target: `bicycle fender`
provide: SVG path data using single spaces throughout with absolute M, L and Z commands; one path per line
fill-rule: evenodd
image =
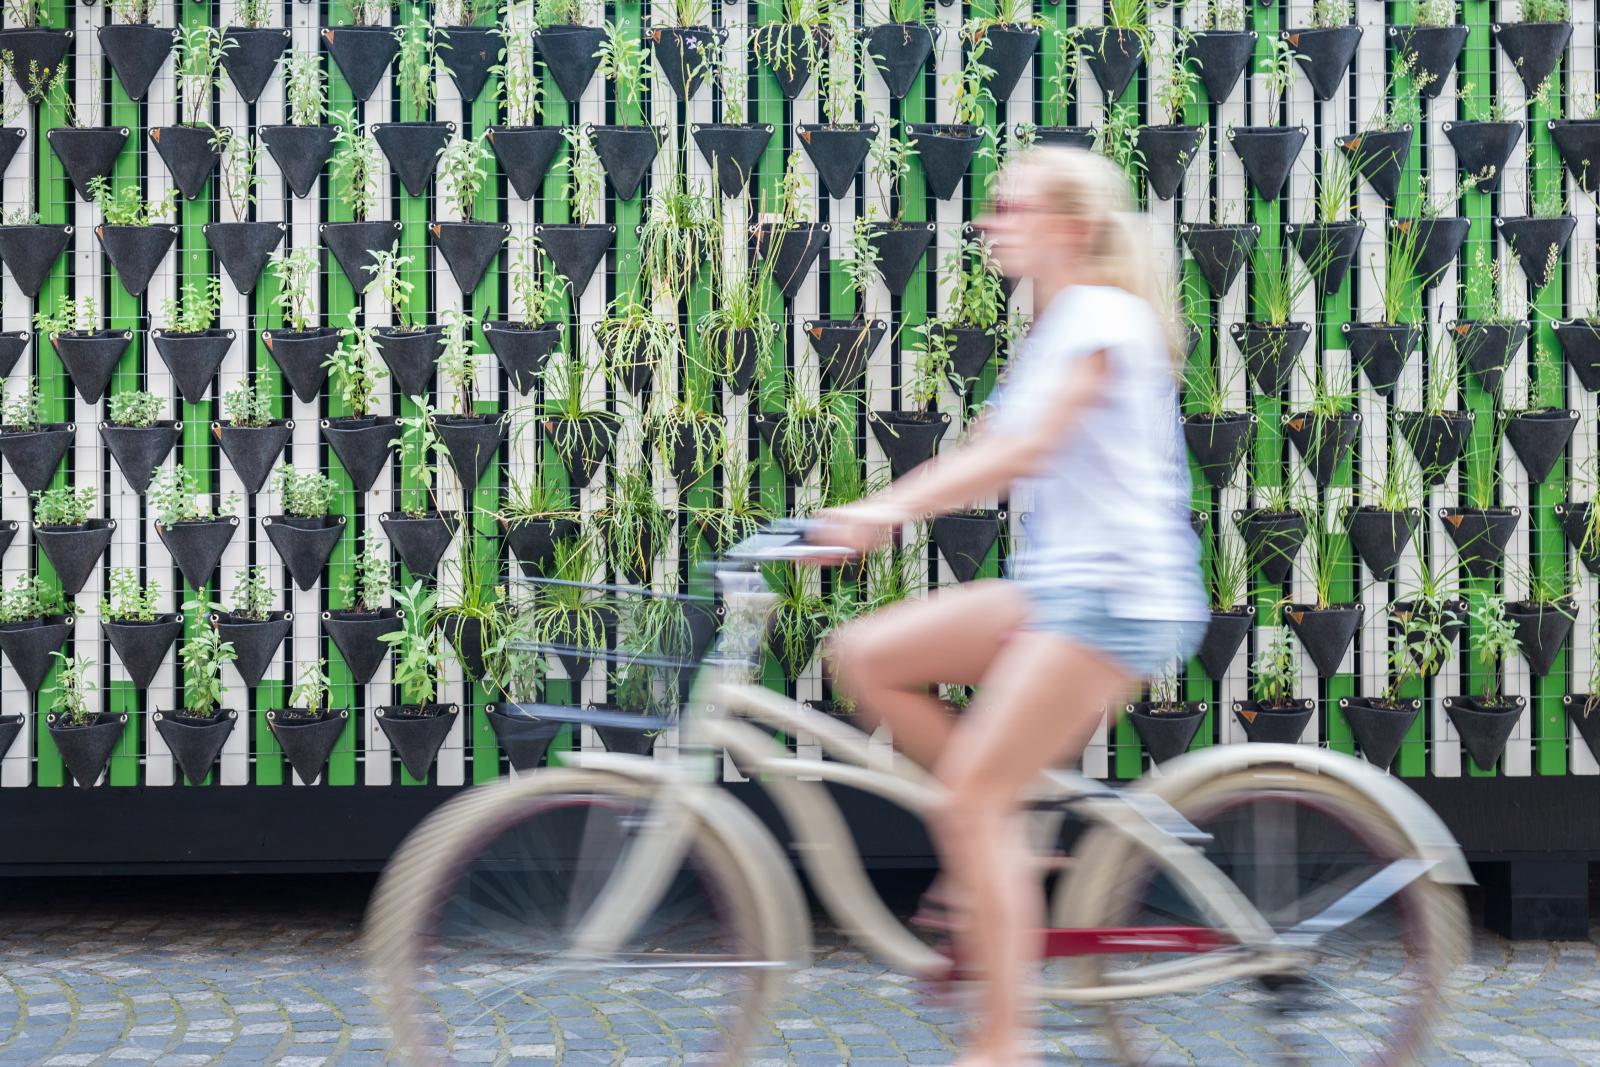
M 1419 857 L 1432 862 L 1427 876 L 1437 883 L 1459 885 L 1476 884 L 1456 841 L 1440 817 L 1424 800 L 1396 779 L 1351 756 L 1308 745 L 1253 743 L 1215 746 L 1177 757 L 1162 764 L 1160 777 L 1146 776 L 1128 788 L 1180 796 L 1203 781 L 1226 773 L 1276 764 L 1327 775 L 1366 795 L 1402 828 Z

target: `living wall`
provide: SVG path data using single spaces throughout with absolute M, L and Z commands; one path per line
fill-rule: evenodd
M 1591 161 L 1599 144 L 1593 41 L 1571 35 L 1594 15 L 1559 3 L 1106 4 L 581 3 L 69 3 L 22 1 L 6 8 L 1 318 L 4 593 L 0 785 L 250 784 L 486 781 L 571 744 L 672 746 L 620 730 L 588 737 L 502 718 L 505 703 L 605 703 L 625 714 L 671 707 L 676 681 L 597 661 L 594 650 L 675 654 L 697 645 L 715 620 L 696 604 L 642 611 L 559 586 L 530 591 L 518 575 L 644 583 L 663 593 L 708 593 L 697 563 L 763 520 L 852 499 L 963 436 L 1029 321 L 1031 295 L 995 273 L 969 223 L 1006 156 L 1031 142 L 1082 144 L 1117 161 L 1139 194 L 1191 336 L 1183 390 L 1196 512 L 1217 613 L 1204 650 L 1098 735 L 1085 758 L 1091 773 L 1128 778 L 1182 747 L 1274 737 L 1356 751 L 1402 775 L 1586 773 L 1595 612 L 1594 401 L 1600 375 Z M 859 571 L 773 571 L 779 603 L 763 677 L 807 699 L 831 697 L 813 654 L 827 628 L 876 604 L 997 572 L 1021 521 L 1002 502 L 914 529 Z

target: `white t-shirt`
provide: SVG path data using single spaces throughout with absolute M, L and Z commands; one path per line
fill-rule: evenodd
M 1209 617 L 1199 565 L 1199 543 L 1189 523 L 1189 480 L 1169 352 L 1156 312 L 1142 299 L 1118 288 L 1076 285 L 1060 293 L 1036 321 L 995 396 L 989 423 L 996 433 L 1025 433 L 1044 412 L 1059 377 L 1073 361 L 1105 349 L 1109 370 L 1099 401 L 1087 409 L 1040 474 L 1016 483 L 1011 506 L 1027 514 L 1010 567 L 1012 578 L 1040 585 L 1102 590 L 1113 616 L 1199 622 Z

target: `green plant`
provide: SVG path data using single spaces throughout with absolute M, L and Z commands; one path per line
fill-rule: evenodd
M 710 307 L 698 322 L 703 343 L 696 350 L 696 359 L 720 381 L 730 381 L 738 368 L 744 338 L 751 338 L 756 346 L 756 376 L 762 375 L 770 351 L 771 327 L 768 297 L 768 284 L 777 256 L 764 257 L 758 266 L 747 268 L 732 266 L 725 254 L 714 254 L 708 258 Z M 777 240 L 777 236 L 769 231 L 765 240 Z
M 631 375 L 646 367 L 657 374 L 664 368 L 676 365 L 681 339 L 677 323 L 636 298 L 630 293 L 620 297 L 608 307 L 606 316 L 594 328 L 594 335 L 603 352 L 605 373 L 613 382 L 626 383 Z
M 220 154 L 220 175 L 222 186 L 222 197 L 228 204 L 236 222 L 248 221 L 251 209 L 257 202 L 256 191 L 259 181 L 256 169 L 258 150 L 252 137 L 225 129 L 214 129 L 212 145 Z
M 1466 495 L 1471 506 L 1480 509 L 1494 508 L 1496 494 L 1501 481 L 1501 461 L 1505 432 L 1510 417 L 1505 411 L 1497 410 L 1479 415 L 1478 425 L 1488 424 L 1484 432 L 1474 434 L 1467 447 L 1464 457 L 1468 471 Z
M 753 57 L 776 72 L 791 75 L 802 60 L 807 70 L 825 59 L 827 50 L 838 42 L 832 38 L 817 39 L 827 25 L 833 5 L 826 0 L 782 0 L 780 20 L 757 26 L 750 35 L 750 50 Z M 791 36 L 789 28 L 803 28 L 814 32 Z
M 1245 17 L 1244 4 L 1239 0 L 1202 0 L 1201 15 L 1201 29 L 1218 31 L 1239 32 L 1245 30 Z
M 625 26 L 608 20 L 604 23 L 605 37 L 595 54 L 599 61 L 597 74 L 614 85 L 614 99 L 619 109 L 634 109 L 642 102 L 642 94 L 652 75 L 649 58 L 636 32 Z
M 98 500 L 98 491 L 93 485 L 74 488 L 63 484 L 33 493 L 35 524 L 41 526 L 80 526 L 88 521 Z
M 1258 244 L 1254 254 L 1253 277 L 1257 324 L 1279 327 L 1287 325 L 1299 300 L 1312 285 L 1313 278 L 1310 270 L 1295 271 L 1294 257 L 1286 247 L 1270 244 Z
M 1387 77 L 1382 106 L 1375 111 L 1371 121 L 1373 128 L 1392 131 L 1420 127 L 1423 120 L 1421 94 L 1434 80 L 1434 74 L 1417 69 L 1415 54 L 1407 52 L 1401 55 Z
M 1459 0 L 1418 0 L 1413 9 L 1413 24 L 1422 27 L 1447 27 L 1455 24 L 1457 16 Z
M 1267 52 L 1258 59 L 1255 70 L 1263 77 L 1269 114 L 1275 124 L 1281 121 L 1283 100 L 1295 77 L 1295 67 L 1296 54 L 1288 41 L 1280 38 L 1270 37 L 1265 41 Z
M 114 192 L 105 177 L 95 177 L 89 184 L 89 191 L 106 224 L 114 226 L 152 226 L 157 217 L 169 214 L 176 208 L 177 191 L 171 188 L 159 199 L 146 201 L 142 199 L 137 183 L 126 184 Z
M 506 490 L 496 517 L 507 527 L 532 520 L 562 518 L 576 521 L 580 516 L 570 502 L 568 490 L 548 482 L 535 471 L 525 478 L 516 479 Z
M 622 661 L 613 676 L 613 697 L 619 709 L 669 719 L 676 715 L 679 705 L 678 668 L 669 664 L 685 657 L 691 646 L 691 633 L 683 603 L 674 596 L 632 596 L 623 598 L 619 605 L 618 646 Z
M 58 651 L 52 651 L 51 656 L 60 662 L 56 675 L 51 710 L 57 717 L 57 724 L 63 726 L 80 726 L 91 722 L 96 716 L 89 706 L 90 694 L 98 687 L 90 676 L 96 665 L 94 660 L 82 655 L 69 657 Z
M 217 26 L 201 23 L 183 23 L 176 30 L 173 49 L 175 71 L 180 87 L 180 123 L 185 112 L 189 115 L 189 125 L 204 125 L 213 93 L 221 77 L 221 65 L 224 53 L 235 46 L 235 41 L 224 38 Z
M 392 596 L 400 611 L 402 623 L 401 629 L 381 635 L 380 639 L 398 654 L 391 679 L 404 695 L 408 704 L 425 705 L 433 703 L 445 665 L 443 643 L 437 627 L 437 593 L 426 589 L 422 581 L 418 580 L 405 590 L 393 590 Z
M 576 650 L 605 648 L 609 612 L 598 593 L 579 584 L 541 584 L 536 590 L 527 623 L 536 645 Z M 553 547 L 553 558 L 547 574 L 562 583 L 584 583 L 593 581 L 596 569 L 595 550 L 586 538 L 558 540 Z
M 1349 24 L 1352 16 L 1351 0 L 1313 0 L 1311 21 L 1314 28 L 1336 28 Z
M 1521 22 L 1534 23 L 1555 23 L 1570 21 L 1570 0 L 1521 0 Z
M 285 61 L 285 97 L 289 124 L 300 126 L 312 126 L 320 124 L 326 112 L 327 92 L 327 74 L 319 54 L 314 51 L 295 49 L 290 52 Z
M 1326 225 L 1344 221 L 1352 217 L 1352 205 L 1355 201 L 1360 178 L 1347 155 L 1341 152 L 1328 152 L 1323 154 L 1321 174 L 1315 179 L 1315 221 Z
M 20 577 L 0 595 L 0 623 L 9 623 L 64 615 L 67 607 L 65 599 L 58 586 L 45 583 L 40 575 Z
M 40 310 L 34 314 L 33 323 L 35 331 L 52 341 L 62 333 L 91 334 L 98 328 L 98 311 L 95 299 L 87 295 L 74 299 L 64 295 L 59 298 L 55 312 Z
M 24 205 L 0 206 L 0 224 L 8 227 L 38 225 L 42 223 L 42 214 Z M 0 123 L 6 122 L 4 114 L 0 112 Z M 0 75 L 4 75 L 3 63 L 0 63 Z M 7 53 L 0 53 L 1 57 Z
M 832 622 L 829 601 L 813 589 L 815 569 L 789 563 L 762 568 L 768 584 L 775 596 L 767 632 L 767 645 L 791 677 L 798 674 L 809 662 L 821 638 Z
M 432 26 L 417 7 L 408 23 L 396 29 L 399 48 L 395 63 L 398 89 L 402 105 L 402 113 L 409 121 L 426 122 L 437 97 L 438 41 Z
M 365 418 L 370 412 L 375 399 L 377 381 L 389 376 L 378 355 L 373 326 L 357 326 L 357 308 L 351 308 L 349 315 L 349 326 L 340 329 L 342 341 L 339 347 L 324 361 L 340 399 L 354 418 Z
M 1281 706 L 1292 702 L 1299 674 L 1294 647 L 1289 630 L 1281 624 L 1275 628 L 1265 650 L 1250 664 L 1252 696 L 1263 704 Z
M 1182 123 L 1184 109 L 1195 99 L 1200 76 L 1197 60 L 1188 53 L 1188 42 L 1193 35 L 1179 28 L 1172 44 L 1165 46 L 1165 63 L 1151 90 L 1153 103 L 1169 124 Z
M 1453 649 L 1450 631 L 1460 622 L 1453 606 L 1442 598 L 1429 601 L 1413 601 L 1409 612 L 1391 612 L 1390 621 L 1394 628 L 1391 633 L 1390 672 L 1382 700 L 1390 706 L 1397 706 L 1402 700 L 1401 692 L 1409 682 L 1422 680 L 1435 674 L 1448 659 Z
M 1045 101 L 1049 115 L 1059 123 L 1065 123 L 1076 93 L 1083 33 L 1083 27 L 1075 25 L 1064 28 L 1050 23 L 1045 30 L 1055 36 L 1057 61 L 1045 75 Z
M 1375 506 L 1385 511 L 1400 512 L 1416 505 L 1422 498 L 1424 491 L 1424 474 L 1416 465 L 1406 462 L 1400 438 L 1397 434 L 1389 442 L 1387 460 L 1382 478 L 1378 480 L 1373 500 Z
M 377 26 L 395 6 L 395 0 L 349 0 L 347 8 L 351 24 L 357 26 Z
M 1138 146 L 1138 132 L 1141 126 L 1137 108 L 1131 104 L 1121 103 L 1107 109 L 1100 127 L 1096 130 L 1093 149 L 1115 164 L 1133 181 L 1137 181 L 1145 165 L 1143 153 Z
M 830 456 L 832 443 L 847 430 L 846 416 L 854 416 L 849 395 L 838 391 L 816 392 L 803 386 L 795 376 L 789 375 L 786 382 L 781 421 L 774 441 L 781 450 L 794 457 Z
M 905 185 L 910 173 L 912 156 L 917 152 L 910 141 L 895 134 L 898 120 L 885 116 L 879 121 L 880 131 L 869 146 L 869 163 L 868 172 L 876 176 L 880 186 L 889 192 L 892 204 L 893 222 L 901 221 L 908 200 Z
M 655 554 L 666 547 L 673 525 L 673 514 L 657 500 L 648 472 L 624 470 L 615 475 L 604 506 L 597 516 L 598 528 L 605 530 L 605 545 L 613 567 L 625 575 L 647 576 Z
M 879 271 L 879 254 L 871 239 L 872 231 L 868 218 L 858 217 L 852 224 L 844 256 L 838 261 L 837 266 L 842 273 L 849 291 L 856 295 L 858 309 L 864 313 L 866 297 Z
M 472 222 L 478 197 L 488 177 L 486 167 L 491 154 L 483 135 L 469 139 L 457 135 L 440 151 L 437 175 L 441 197 L 451 206 L 454 213 L 463 221 Z
M 691 503 L 688 508 L 689 522 L 701 533 L 704 543 L 715 553 L 721 553 L 755 532 L 772 517 L 754 488 L 756 470 L 752 463 L 730 450 L 722 462 L 723 473 L 721 495 L 708 504 Z M 702 550 L 702 543 L 698 539 L 692 549 L 697 556 Z
M 101 614 L 104 619 L 117 622 L 154 622 L 159 611 L 160 585 L 156 579 L 142 581 L 134 568 L 118 567 L 110 571 L 108 596 L 101 601 Z
M 386 600 L 390 594 L 393 581 L 393 565 L 379 544 L 369 535 L 364 537 L 362 550 L 354 559 L 341 581 L 341 596 L 347 611 L 357 614 L 368 614 L 382 611 Z
M 1482 672 L 1481 703 L 1490 705 L 1503 703 L 1502 676 L 1502 663 L 1518 654 L 1519 648 L 1515 623 L 1506 615 L 1504 599 L 1497 594 L 1475 591 L 1469 594 L 1469 614 L 1468 645 Z
M 717 246 L 722 227 L 713 203 L 698 187 L 690 185 L 682 174 L 675 169 L 648 194 L 638 236 L 639 279 L 645 291 L 674 304 L 686 292 L 703 263 Z
M 403 485 L 407 487 L 402 493 L 402 511 L 409 517 L 420 518 L 427 514 L 433 497 L 439 459 L 448 454 L 434 426 L 435 410 L 427 398 L 421 395 L 410 398 L 417 409 L 414 415 L 399 416 L 398 421 L 403 431 L 393 446 L 398 450 Z
M 851 23 L 853 13 L 842 5 L 831 5 L 831 11 L 821 88 L 821 112 L 827 122 L 842 125 L 855 122 L 858 108 L 864 107 L 866 100 L 866 85 L 858 36 Z M 808 34 L 805 39 L 810 42 L 812 38 Z
M 0 389 L 0 400 L 4 401 L 0 409 L 0 425 L 11 432 L 32 432 L 41 424 L 42 403 L 36 378 L 26 377 L 18 388 Z
M 330 708 L 332 695 L 331 681 L 327 673 L 327 659 L 320 658 L 314 663 L 308 664 L 301 669 L 289 698 L 291 708 L 298 707 L 302 710 L 304 718 L 320 718 L 325 710 Z
M 570 206 L 573 220 L 581 224 L 598 224 L 604 219 L 604 169 L 586 130 L 580 126 L 569 126 L 562 129 L 569 148 L 568 156 L 562 165 L 566 167 L 565 196 Z
M 536 0 L 533 17 L 535 25 L 542 27 L 581 24 L 583 17 L 584 0 Z
M 1400 324 L 1415 314 L 1415 309 L 1428 280 L 1421 276 L 1419 269 L 1425 248 L 1422 238 L 1422 227 L 1396 223 L 1388 226 L 1389 234 L 1381 279 L 1381 288 L 1384 324 Z M 1374 276 L 1378 273 L 1374 266 Z
M 270 255 L 268 264 L 279 283 L 272 298 L 274 304 L 281 312 L 285 322 L 291 331 L 304 332 L 315 328 L 317 317 L 315 293 L 320 271 L 320 263 L 316 248 L 307 244 L 286 252 L 276 251 Z
M 230 513 L 238 508 L 238 497 L 232 494 L 224 498 L 220 507 L 213 505 L 210 493 L 202 490 L 195 476 L 180 463 L 170 468 L 163 468 L 154 475 L 147 492 L 147 498 L 159 522 L 168 527 L 178 523 L 211 521 L 219 517 L 219 513 Z
M 1221 612 L 1234 611 L 1243 604 L 1249 591 L 1249 565 L 1247 549 L 1243 540 L 1238 537 L 1222 536 L 1219 531 L 1212 539 L 1210 552 L 1206 553 L 1203 561 L 1206 585 L 1213 610 Z
M 1235 409 L 1231 402 L 1231 385 L 1241 369 L 1236 365 L 1231 373 L 1224 374 L 1220 367 L 1209 367 L 1197 361 L 1184 368 L 1182 377 L 1184 406 L 1187 410 L 1215 418 L 1229 413 Z
M 988 244 L 980 239 L 964 239 L 946 258 L 942 268 L 953 282 L 941 318 L 951 326 L 976 328 L 995 333 L 1002 322 L 1007 307 L 1002 276 L 994 263 Z
M 188 630 L 189 635 L 180 648 L 185 680 L 185 708 L 191 717 L 210 718 L 214 716 L 224 696 L 221 675 L 223 665 L 237 658 L 233 644 L 222 640 L 219 630 L 205 613 L 203 603 L 191 602 L 186 607 L 195 606 L 195 616 Z
M 337 486 L 331 478 L 315 471 L 301 472 L 291 464 L 285 463 L 277 471 L 277 488 L 281 495 L 281 505 L 286 516 L 300 518 L 323 518 L 330 512 Z
M 436 6 L 436 19 L 437 25 L 444 28 L 440 32 L 448 36 L 448 28 L 453 27 L 459 28 L 475 26 L 495 13 L 497 0 L 439 0 Z
M 1316 503 L 1306 505 L 1303 510 L 1306 520 L 1306 533 L 1299 559 L 1306 579 L 1310 582 L 1315 594 L 1315 608 L 1324 609 L 1334 605 L 1335 586 L 1350 575 L 1352 566 L 1349 533 L 1330 505 Z
M 605 408 L 593 406 L 586 398 L 595 369 L 568 351 L 561 360 L 551 359 L 542 370 L 546 385 L 543 413 L 546 431 L 555 446 L 562 449 L 574 448 L 600 434 L 608 445 L 614 441 L 616 429 L 614 419 Z
M 537 236 L 530 236 L 514 239 L 515 252 L 512 258 L 509 280 L 514 306 L 520 310 L 519 322 L 528 329 L 563 319 L 571 287 L 567 279 L 546 264 Z
M 991 47 L 991 42 L 987 35 L 977 33 L 970 22 L 963 27 L 963 39 L 969 41 L 960 67 L 942 75 L 942 87 L 953 108 L 953 122 L 958 125 L 983 125 L 989 110 L 997 104 L 987 82 L 994 76 L 994 69 L 984 61 Z
M 232 614 L 241 620 L 264 621 L 269 617 L 273 596 L 265 568 L 256 565 L 247 571 L 237 580 L 233 590 Z
M 198 334 L 209 330 L 215 325 L 221 309 L 222 293 L 220 278 L 212 275 L 200 284 L 187 280 L 181 285 L 179 298 L 166 300 L 162 305 L 161 316 L 170 332 L 185 334 Z
M 672 0 L 671 6 L 672 16 L 672 25 L 678 27 L 691 27 L 703 25 L 709 16 L 709 7 L 708 0 Z
M 257 428 L 269 425 L 274 421 L 272 409 L 273 399 L 264 370 L 258 369 L 254 375 L 243 379 L 223 396 L 223 408 L 226 419 L 232 426 L 245 428 Z
M 812 196 L 813 184 L 799 152 L 791 151 L 786 159 L 784 171 L 780 179 L 778 189 L 778 201 L 775 209 L 769 212 L 763 192 L 763 214 L 770 215 L 775 214 L 781 223 L 793 225 L 812 221 L 814 209 Z
M 724 450 L 723 432 L 721 418 L 709 408 L 707 398 L 695 391 L 682 398 L 664 396 L 662 403 L 646 417 L 644 424 L 644 438 L 666 465 L 671 463 L 677 443 L 684 442 L 693 453 L 692 474 L 696 479 L 710 471 Z
M 164 399 L 151 392 L 138 390 L 125 390 L 111 395 L 108 402 L 109 419 L 112 425 L 120 427 L 141 428 L 152 426 L 157 422 L 165 405 Z
M 440 375 L 449 393 L 455 414 L 468 415 L 473 414 L 473 403 L 478 371 L 478 354 L 473 345 L 470 332 L 472 323 L 465 312 L 457 308 L 449 308 L 440 315 L 443 343 L 437 364 Z
M 1105 15 L 1105 24 L 1111 28 L 1136 32 L 1140 37 L 1142 42 L 1148 26 L 1150 5 L 1149 0 L 1108 0 Z
M 1486 179 L 1487 174 L 1468 175 L 1461 178 L 1456 185 L 1441 193 L 1435 193 L 1428 175 L 1424 174 L 1420 178 L 1419 216 L 1424 219 L 1435 219 L 1443 217 L 1466 192 L 1470 191 Z
M 350 209 L 353 221 L 366 221 L 379 202 L 379 185 L 384 175 L 384 162 L 381 150 L 369 130 L 359 124 L 351 111 L 338 120 L 338 132 L 335 137 L 336 149 L 330 163 L 330 176 L 338 191 L 338 196 Z
M 953 373 L 952 341 L 947 331 L 937 328 L 941 323 L 923 323 L 919 328 L 912 350 L 916 353 L 911 376 L 902 383 L 902 395 L 913 410 L 923 410 L 932 407 L 937 402 L 944 383 Z
M 543 113 L 543 77 L 535 61 L 527 34 L 524 3 L 507 4 L 499 26 L 499 34 L 506 44 L 500 51 L 499 60 L 489 71 L 493 79 L 493 91 L 505 124 L 512 127 L 525 127 L 537 125 Z
M 151 22 L 156 5 L 155 0 L 113 0 L 109 6 L 114 21 L 129 24 L 146 25 Z M 15 8 L 9 2 L 6 6 L 8 22 Z M 259 0 L 249 0 L 250 3 L 259 3 Z
M 407 268 L 414 262 L 414 256 L 398 254 L 399 245 L 397 240 L 390 248 L 371 251 L 372 263 L 361 268 L 370 276 L 362 291 L 364 295 L 376 293 L 390 310 L 395 329 L 405 332 L 413 331 L 417 325 L 410 316 L 409 307 L 414 284 L 407 276 Z

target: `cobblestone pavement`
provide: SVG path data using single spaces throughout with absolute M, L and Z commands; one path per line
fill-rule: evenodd
M 368 994 L 355 947 L 365 879 L 80 880 L 0 884 L 0 1065 L 239 1064 L 309 1067 L 384 1063 L 387 1037 Z M 1431 1062 L 1495 1064 L 1592 1064 L 1600 1061 L 1600 961 L 1595 943 L 1510 943 L 1480 933 L 1468 968 L 1460 975 Z M 761 1062 L 815 1064 L 938 1064 L 951 1062 L 959 1020 L 955 1008 L 927 1004 L 909 982 L 864 959 L 823 930 L 817 960 L 779 1014 Z M 670 1049 L 636 1047 L 628 1058 L 603 1050 L 604 1022 L 555 989 L 535 994 L 552 1022 L 541 1037 L 515 1048 L 514 1063 L 674 1063 Z M 1153 1006 L 1142 1019 L 1189 1049 L 1189 1063 L 1272 1062 L 1266 1047 L 1224 1031 L 1202 1004 L 1175 999 Z M 1039 1038 L 1038 1050 L 1048 1063 L 1107 1063 L 1110 1051 L 1084 1016 L 1052 1009 Z M 506 1054 L 484 1054 L 486 1062 L 507 1062 Z

